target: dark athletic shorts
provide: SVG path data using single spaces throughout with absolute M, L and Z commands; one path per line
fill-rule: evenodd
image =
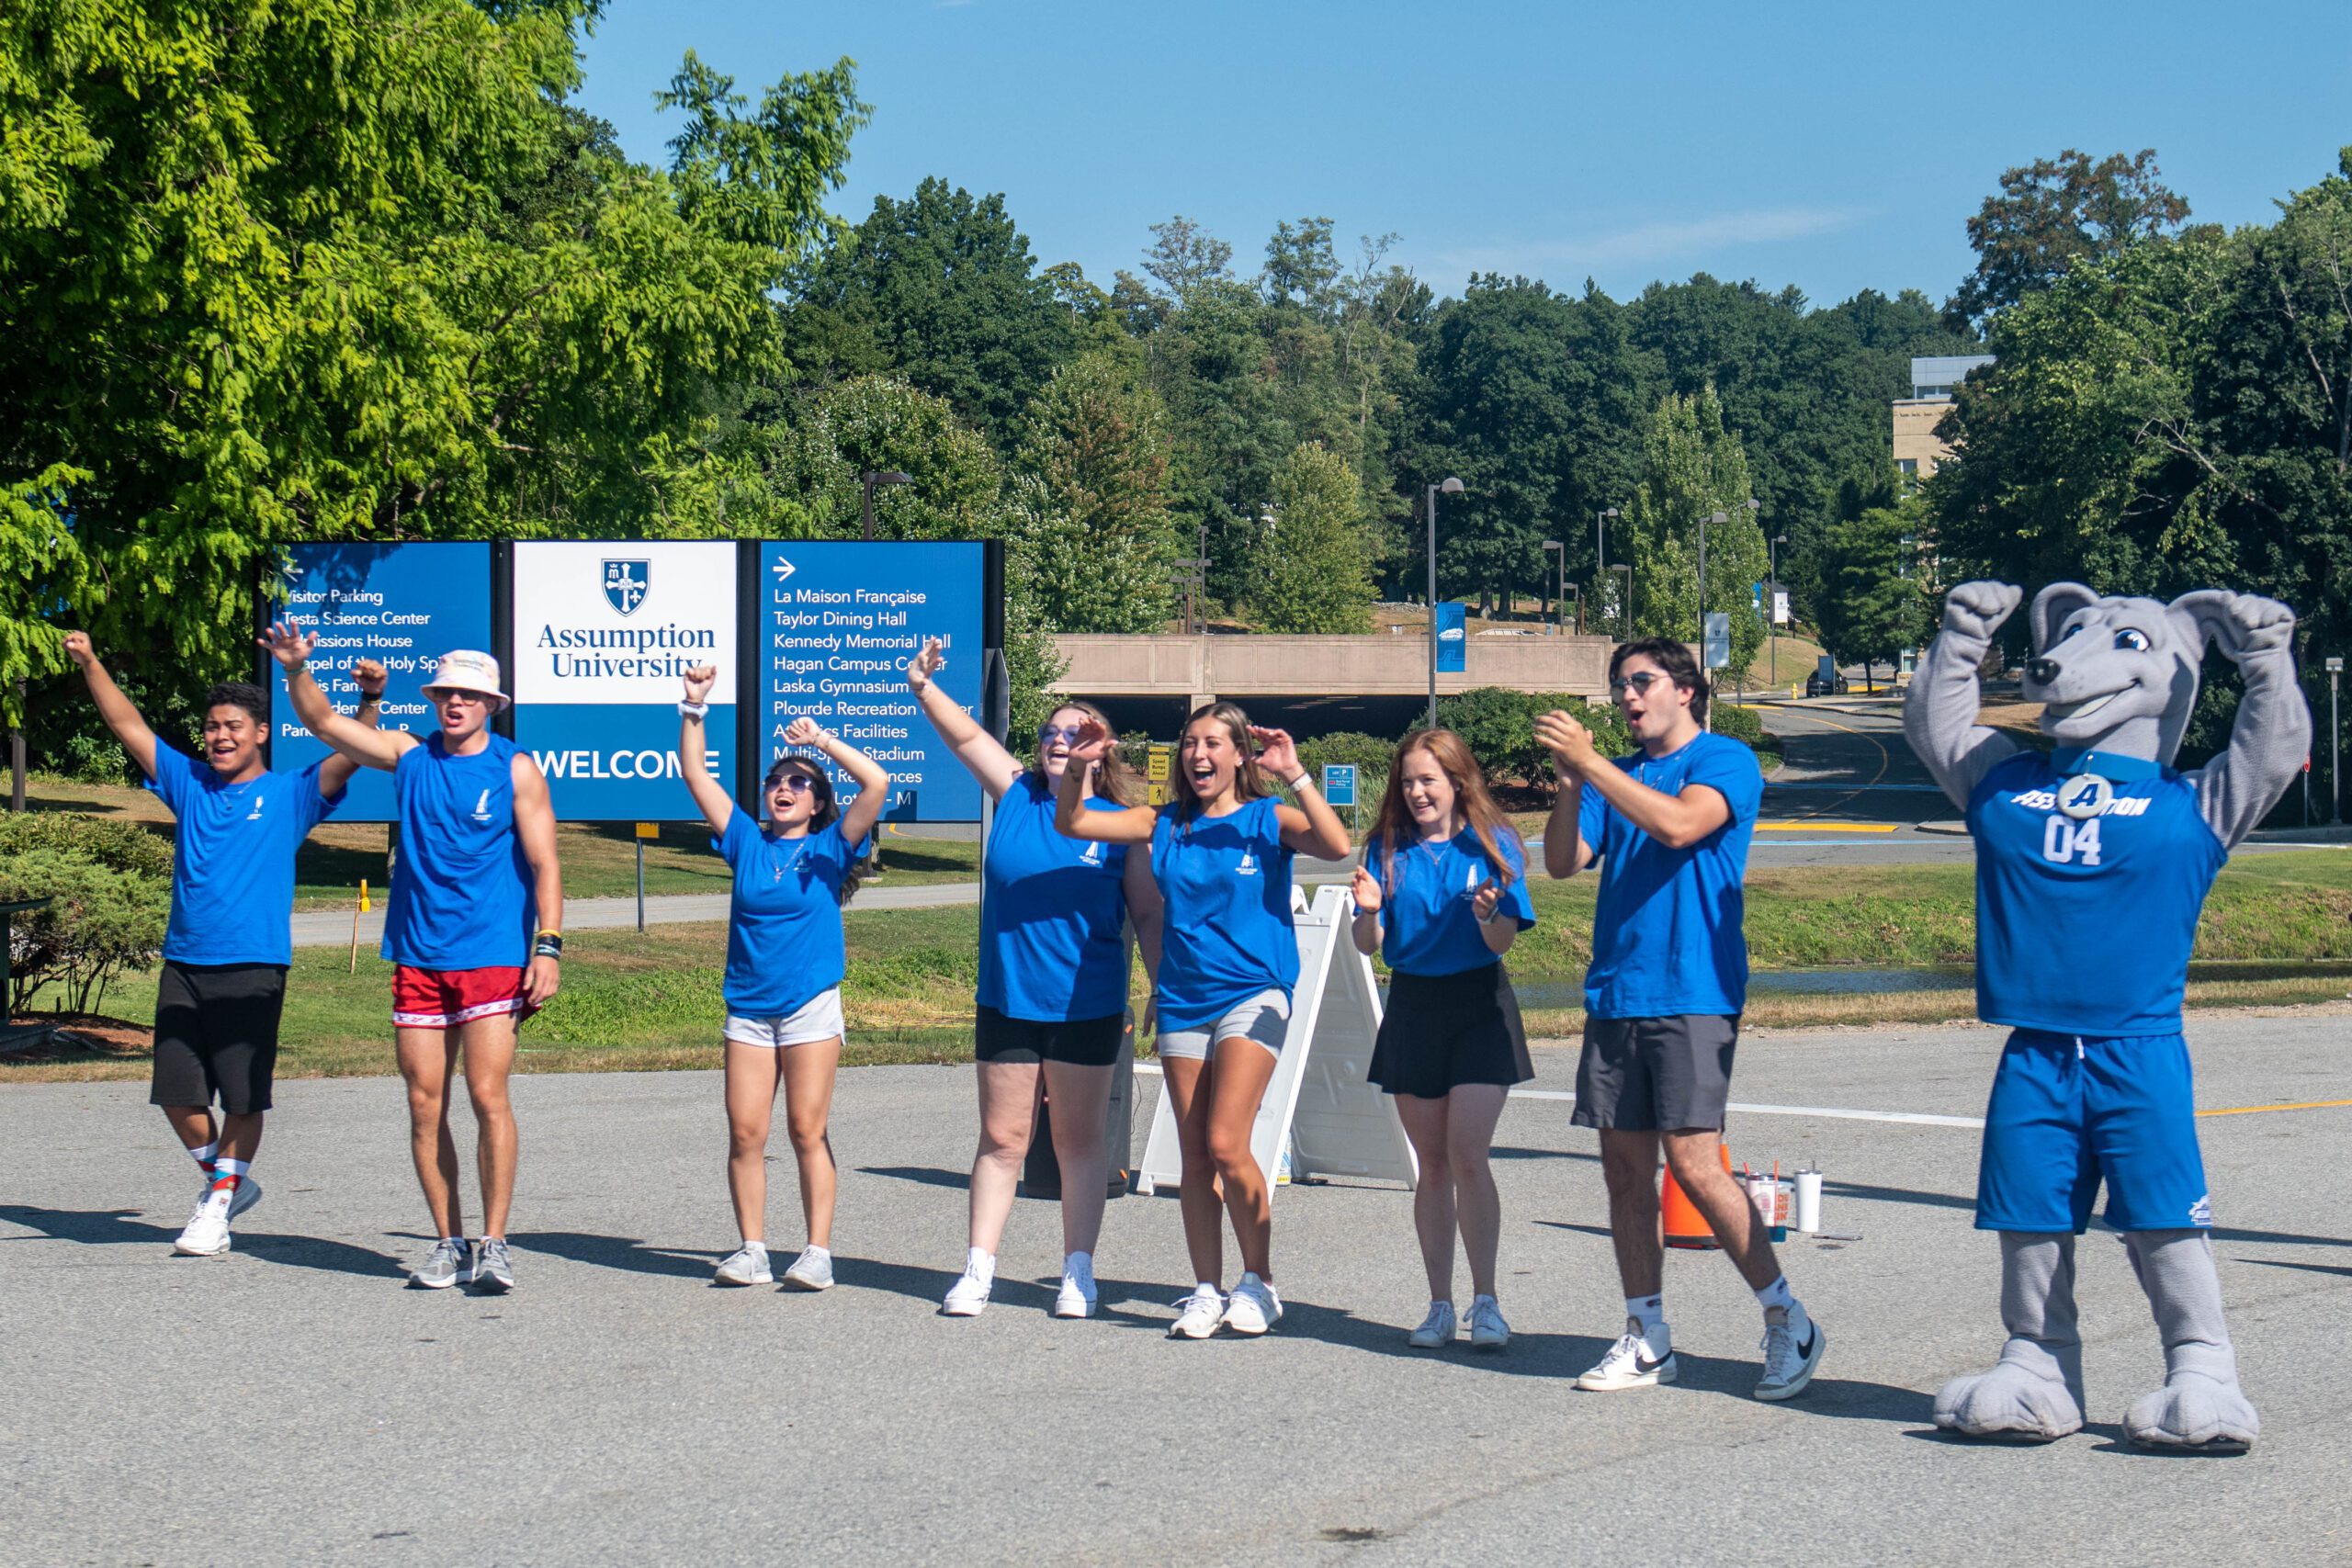
M 216 1095 L 225 1114 L 246 1114 L 269 1110 L 287 969 L 276 964 L 187 965 L 166 960 L 159 978 L 150 1103 L 164 1106 L 209 1106 Z
M 1509 1087 L 1534 1077 L 1515 994 L 1502 964 L 1498 963 L 1477 969 L 1437 977 L 1394 973 L 1368 1073 L 1369 1081 L 1387 1093 L 1438 1100 L 1461 1085 L 1487 1084 Z
M 1637 1131 L 1722 1130 L 1724 1123 L 1738 1024 L 1738 1016 L 1692 1014 L 1645 1019 L 1609 1019 L 1588 1016 L 1577 1075 L 1573 1124 L 1601 1129 Z
M 1092 1019 L 1070 1021 L 1032 1021 L 1011 1017 L 983 1004 L 977 1009 L 976 1056 L 978 1061 L 1021 1064 L 1049 1062 L 1092 1066 L 1112 1066 L 1125 1039 L 1125 1012 Z

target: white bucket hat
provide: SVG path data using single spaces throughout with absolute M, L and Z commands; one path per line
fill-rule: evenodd
M 492 655 L 478 650 L 459 649 L 443 654 L 433 675 L 423 689 L 429 697 L 435 689 L 447 688 L 481 694 L 492 700 L 493 714 L 510 705 L 512 700 L 501 689 L 501 671 L 498 660 Z

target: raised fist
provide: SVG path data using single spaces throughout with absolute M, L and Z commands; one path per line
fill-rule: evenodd
M 2285 604 L 2270 598 L 2220 590 L 2192 592 L 2173 602 L 2172 608 L 2187 612 L 2202 630 L 2211 635 L 2220 651 L 2233 661 L 2290 647 L 2296 622 L 2294 612 Z
M 787 745 L 806 749 L 820 749 L 824 743 L 831 739 L 830 733 L 810 717 L 804 716 L 795 718 L 788 727 L 784 738 Z
M 63 652 L 79 668 L 87 670 L 97 661 L 91 640 L 85 632 L 75 630 L 66 634 L 63 640 Z
M 1991 580 L 1979 580 L 1956 585 L 1947 593 L 1941 623 L 1943 629 L 1965 639 L 1989 643 L 1995 632 L 2013 614 L 2023 597 L 2020 588 Z
M 388 670 L 381 662 L 371 659 L 361 659 L 354 662 L 350 673 L 364 700 L 374 701 L 381 698 L 388 683 Z
M 707 703 L 716 682 L 717 670 L 715 665 L 701 665 L 689 668 L 684 673 L 685 701 L 698 705 Z

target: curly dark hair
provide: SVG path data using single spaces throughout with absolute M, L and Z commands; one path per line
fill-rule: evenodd
M 214 707 L 228 706 L 241 708 L 251 716 L 257 727 L 266 730 L 269 725 L 268 699 L 261 688 L 249 682 L 219 682 L 210 687 L 205 698 L 204 710 L 207 714 Z

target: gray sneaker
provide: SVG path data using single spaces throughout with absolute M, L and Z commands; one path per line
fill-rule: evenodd
M 413 1287 L 436 1290 L 447 1288 L 457 1283 L 466 1260 L 466 1244 L 460 1240 L 445 1238 L 437 1242 L 424 1262 L 412 1273 L 411 1283 Z
M 835 1283 L 830 1250 L 806 1248 L 785 1272 L 784 1286 L 787 1289 L 814 1292 L 830 1289 Z
M 503 1239 L 484 1237 L 473 1248 L 470 1280 L 476 1290 L 483 1293 L 503 1294 L 513 1289 L 515 1283 L 509 1260 L 507 1247 Z

